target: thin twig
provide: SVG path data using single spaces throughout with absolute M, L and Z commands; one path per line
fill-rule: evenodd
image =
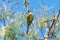
M 40 30 L 41 32 L 43 37 L 44 37 L 44 35 L 42 31 L 41 30 L 40 28 Z
M 52 19 L 48 20 L 43 21 L 45 22 L 48 22 L 54 20 Z
M 38 40 L 43 40 L 47 38 L 53 38 L 51 37 L 43 37 L 45 38 L 41 38 Z
M 41 30 L 40 28 L 40 30 L 41 32 L 43 37 L 44 37 L 44 35 L 42 31 Z M 34 24 L 32 22 L 32 24 L 34 28 Z

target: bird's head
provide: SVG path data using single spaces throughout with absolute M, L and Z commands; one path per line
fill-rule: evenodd
M 28 9 L 28 14 L 32 14 L 30 9 L 29 11 Z

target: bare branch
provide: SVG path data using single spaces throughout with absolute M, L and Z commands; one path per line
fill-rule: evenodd
M 59 12 L 56 16 L 55 19 L 52 20 L 52 23 L 49 29 L 48 36 L 51 29 L 52 29 L 53 25 L 55 25 L 57 21 L 60 14 L 60 9 Z
M 52 19 L 48 20 L 43 21 L 45 22 L 48 22 L 54 20 Z
M 59 12 L 52 21 L 52 23 L 49 29 L 48 28 L 47 37 L 48 35 L 47 40 L 49 36 L 49 34 L 53 26 L 54 25 L 55 25 L 57 21 L 60 14 L 60 9 Z

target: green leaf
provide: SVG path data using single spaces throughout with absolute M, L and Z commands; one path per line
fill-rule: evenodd
M 8 12 L 4 12 L 4 17 L 7 17 L 8 16 Z
M 37 25 L 41 28 L 43 28 L 45 25 L 44 20 L 45 22 L 45 18 L 40 18 L 42 19 L 37 20 Z

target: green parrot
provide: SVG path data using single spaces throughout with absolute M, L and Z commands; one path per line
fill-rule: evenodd
M 27 35 L 31 24 L 33 20 L 33 16 L 30 10 L 28 10 L 27 14 L 28 12 L 27 21 L 27 29 L 26 33 Z

